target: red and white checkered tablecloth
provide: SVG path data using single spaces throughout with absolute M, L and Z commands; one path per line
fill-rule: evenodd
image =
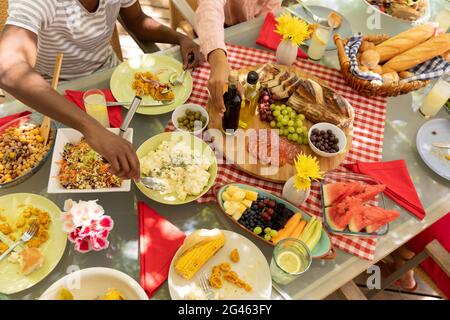
M 354 136 L 351 148 L 343 163 L 352 163 L 358 161 L 380 161 L 382 156 L 382 147 L 387 100 L 383 98 L 368 98 L 359 94 L 347 85 L 338 70 L 305 60 L 297 60 L 294 65 L 328 82 L 331 87 L 347 99 L 354 108 L 356 114 L 354 122 Z M 264 189 L 277 196 L 281 196 L 283 185 L 264 181 L 247 174 L 229 164 L 220 164 L 215 185 L 221 185 L 235 182 L 247 184 Z M 256 49 L 232 45 L 227 45 L 229 62 L 233 70 L 277 61 L 273 53 Z M 354 237 L 331 235 L 331 239 L 334 246 L 364 259 L 373 260 L 376 247 L 376 239 L 362 239 Z M 192 72 L 193 79 L 193 90 L 188 102 L 206 106 L 208 98 L 207 85 L 210 70 L 209 65 L 205 64 Z M 300 207 L 303 211 L 317 215 L 321 215 L 321 201 L 318 183 L 312 186 L 311 193 L 305 204 Z M 197 201 L 203 203 L 216 200 L 211 190 Z M 169 122 L 166 132 L 174 130 L 173 124 Z M 335 170 L 346 171 L 342 166 Z

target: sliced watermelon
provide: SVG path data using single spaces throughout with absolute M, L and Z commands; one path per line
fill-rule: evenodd
M 376 231 L 383 225 L 392 221 L 399 217 L 399 212 L 392 210 L 387 210 L 373 206 L 361 205 L 353 207 L 350 211 L 351 213 L 351 218 L 349 222 L 349 230 L 353 232 L 359 232 L 365 228 L 367 232 L 371 233 Z
M 352 182 L 348 183 L 340 182 L 331 184 L 327 184 L 323 186 L 323 192 L 325 208 L 336 204 L 340 202 L 347 197 L 364 192 L 364 185 L 358 182 Z
M 379 184 L 380 185 L 365 185 L 364 191 L 363 192 L 356 195 L 354 196 L 360 199 L 363 203 L 367 202 L 373 199 L 380 193 L 384 191 L 387 185 L 383 185 Z
M 343 231 L 346 228 L 350 221 L 354 212 L 353 208 L 355 208 L 362 205 L 361 200 L 351 197 L 347 197 L 341 202 L 336 205 L 325 210 L 326 214 L 327 222 L 332 228 L 339 231 Z

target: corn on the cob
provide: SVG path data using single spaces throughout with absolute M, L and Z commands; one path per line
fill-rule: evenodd
M 219 235 L 210 239 L 204 240 L 196 244 L 192 247 L 186 250 L 177 260 L 175 264 L 175 271 L 181 276 L 188 280 L 190 280 L 203 265 L 221 248 L 222 248 L 225 242 L 225 238 L 223 234 Z

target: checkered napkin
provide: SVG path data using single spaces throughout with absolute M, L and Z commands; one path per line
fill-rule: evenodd
M 445 74 L 450 73 L 450 63 L 440 56 L 434 58 L 427 61 L 408 70 L 410 72 L 414 74 L 414 76 L 407 78 L 401 80 L 401 83 L 406 83 L 417 80 L 427 80 L 437 78 Z M 345 53 L 350 59 L 350 72 L 357 77 L 364 80 L 374 81 L 382 81 L 381 75 L 371 72 L 364 72 L 359 69 L 356 55 L 362 42 L 362 34 L 359 33 L 351 37 L 344 48 Z
M 386 99 L 378 97 L 368 98 L 360 95 L 346 84 L 339 71 L 331 68 L 301 59 L 295 62 L 296 66 L 328 82 L 331 87 L 338 92 L 350 102 L 355 110 L 353 145 L 343 164 L 361 161 L 381 161 L 386 106 Z M 274 195 L 281 196 L 283 185 L 269 182 L 251 176 L 228 164 L 219 164 L 218 172 L 215 185 L 222 185 L 234 182 L 248 184 L 266 190 Z M 273 53 L 255 49 L 231 45 L 227 45 L 229 63 L 233 69 L 238 69 L 277 61 Z M 370 239 L 361 239 L 352 237 L 332 235 L 331 238 L 334 246 L 362 258 L 373 260 L 376 246 L 376 240 Z M 205 64 L 193 71 L 193 90 L 189 102 L 205 106 L 207 105 L 208 95 L 206 88 L 210 70 L 209 65 Z M 321 215 L 321 203 L 319 185 L 314 183 L 311 190 L 311 194 L 301 209 L 309 213 Z M 197 201 L 203 203 L 217 200 L 211 190 Z M 170 121 L 165 131 L 171 131 L 175 129 Z M 341 166 L 337 170 L 349 172 Z

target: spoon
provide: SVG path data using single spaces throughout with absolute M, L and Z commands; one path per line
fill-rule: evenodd
M 186 69 L 179 75 L 175 72 L 170 75 L 169 76 L 169 82 L 172 84 L 170 85 L 177 86 L 183 84 L 186 75 L 189 70 L 192 70 L 192 67 L 189 67 Z M 191 52 L 188 57 L 188 66 L 191 66 L 195 59 L 195 55 Z
M 335 29 L 339 28 L 342 23 L 342 17 L 338 14 L 335 12 L 331 12 L 328 16 L 327 20 L 328 24 L 331 28 Z
M 141 176 L 141 181 L 144 186 L 150 189 L 157 191 L 163 191 L 167 189 L 168 187 L 167 183 L 164 181 L 156 178 L 148 177 Z

